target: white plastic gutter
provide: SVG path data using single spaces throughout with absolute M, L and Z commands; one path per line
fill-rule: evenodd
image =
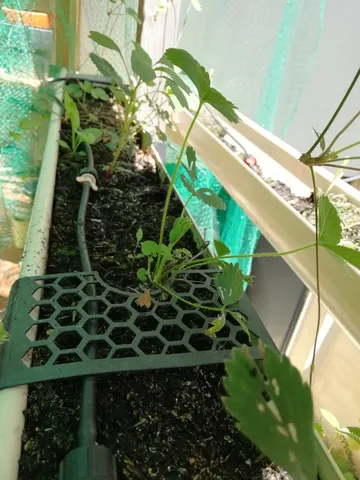
M 36 194 L 20 271 L 20 277 L 28 276 L 41 275 L 45 273 L 47 259 L 49 235 L 51 223 L 52 211 L 58 154 L 58 141 L 60 137 L 62 111 L 60 105 L 54 100 L 44 154 Z M 21 444 L 25 418 L 23 413 L 26 408 L 27 403 L 28 387 L 26 385 L 0 390 L 0 480 L 17 480 L 19 463 L 21 452 Z M 56 98 L 61 101 L 63 97 L 63 88 L 58 88 L 62 85 L 57 83 Z M 60 74 L 65 75 L 66 71 Z
M 228 148 L 210 132 L 198 122 L 195 123 L 189 142 L 232 197 L 258 227 L 277 252 L 283 252 L 314 243 L 315 239 L 315 229 L 297 212 Z M 360 272 L 348 264 L 336 258 L 323 249 L 320 249 L 321 297 L 324 306 L 360 348 Z M 283 257 L 292 269 L 309 289 L 316 294 L 315 248 Z M 176 113 L 172 120 L 177 132 L 168 131 L 168 135 L 177 143 L 181 143 L 193 117 L 186 111 L 181 111 Z M 258 147 L 260 140 L 256 140 L 254 135 Z M 267 141 L 263 139 L 264 147 Z
M 310 171 L 308 167 L 299 161 L 301 153 L 242 114 L 239 114 L 241 121 L 237 124 L 232 124 L 217 112 L 211 108 L 213 114 L 229 127 L 237 132 L 243 137 L 255 145 L 285 169 L 308 187 L 312 189 L 312 183 Z M 332 188 L 332 193 L 337 194 L 343 194 L 352 203 L 359 208 L 360 204 L 360 191 L 356 189 L 343 180 L 338 179 Z M 334 177 L 333 173 L 323 167 L 315 167 L 317 185 L 321 190 L 326 191 L 332 182 Z

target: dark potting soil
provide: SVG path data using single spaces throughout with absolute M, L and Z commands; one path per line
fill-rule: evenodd
M 279 473 L 239 431 L 221 404 L 223 365 L 124 373 L 99 376 L 97 382 L 97 410 L 98 442 L 110 448 L 116 458 L 119 479 L 197 480 L 274 479 L 286 479 L 285 475 Z M 103 167 L 111 161 L 111 153 L 103 143 L 93 146 L 94 156 L 100 179 L 98 191 L 91 194 L 86 223 L 89 252 L 93 267 L 109 284 L 124 289 L 138 286 L 136 271 L 141 264 L 132 265 L 127 256 L 134 251 L 136 230 L 143 227 L 144 239 L 157 239 L 166 191 L 156 172 L 153 160 L 136 148 L 133 155 L 123 155 L 120 169 L 106 184 Z M 35 384 L 30 387 L 20 467 L 20 480 L 56 480 L 59 464 L 69 450 L 77 446 L 81 378 Z M 61 149 L 58 168 L 47 274 L 81 270 L 76 239 L 76 220 L 82 189 L 75 179 L 85 162 L 84 157 L 71 158 L 66 151 Z M 111 124 L 112 120 L 104 103 L 91 103 L 90 107 L 93 114 Z M 182 208 L 180 202 L 173 197 L 169 215 L 178 216 Z M 194 251 L 194 242 L 190 234 L 184 238 L 183 246 Z M 69 126 L 63 124 L 63 138 L 69 137 Z

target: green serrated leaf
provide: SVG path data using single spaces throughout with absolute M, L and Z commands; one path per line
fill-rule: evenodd
M 136 10 L 130 7 L 126 7 L 126 13 L 130 16 L 135 20 L 136 20 L 139 25 L 143 24 L 142 23 L 141 19 L 138 16 L 138 14 Z
M 115 51 L 119 53 L 121 53 L 120 49 L 117 45 L 111 38 L 106 35 L 99 32 L 94 31 L 90 31 L 90 33 L 88 36 L 90 39 L 94 41 L 101 46 Z
M 183 92 L 182 91 L 175 82 L 169 79 L 166 80 L 166 85 L 170 88 L 172 93 L 177 99 L 182 107 L 188 109 L 188 103 L 186 98 Z
M 66 149 L 71 150 L 70 146 L 63 140 L 58 140 L 57 142 L 62 148 Z
M 223 256 L 228 255 L 230 254 L 230 250 L 224 243 L 219 240 L 214 240 L 214 245 L 216 252 L 218 256 Z
M 343 474 L 344 476 L 344 480 L 356 480 L 356 479 L 355 475 L 351 472 L 347 472 Z
M 341 238 L 342 231 L 340 219 L 336 209 L 332 204 L 328 197 L 323 195 L 320 198 L 318 202 L 319 222 L 319 243 L 321 244 L 336 245 L 340 242 Z
M 95 133 L 91 130 L 98 130 L 96 129 L 90 129 L 91 128 L 82 131 L 78 131 L 77 134 L 79 138 L 82 142 L 85 142 L 91 145 L 92 144 L 96 143 L 96 142 L 98 138 Z
M 8 333 L 4 328 L 2 322 L 0 322 L 0 344 L 2 344 L 9 340 L 10 337 Z
M 83 81 L 85 82 L 80 82 L 79 85 L 82 90 L 87 93 L 91 93 L 93 86 L 91 82 L 87 80 Z
M 167 74 L 170 78 L 170 79 L 176 83 L 178 87 L 182 89 L 186 93 L 190 95 L 191 93 L 191 89 L 181 78 L 173 69 L 167 66 L 160 66 L 155 69 L 156 71 L 160 71 Z
M 166 50 L 165 54 L 165 58 L 174 65 L 180 68 L 189 78 L 195 86 L 201 99 L 210 89 L 210 78 L 208 72 L 186 51 L 182 49 L 171 48 Z
M 150 57 L 147 53 L 139 44 L 134 42 L 135 47 L 132 52 L 131 59 L 131 64 L 133 72 L 144 82 L 149 85 L 152 85 L 154 80 L 156 76 L 154 69 L 152 67 L 152 61 Z
M 325 432 L 323 427 L 320 423 L 316 422 L 314 423 L 314 427 L 318 433 L 321 438 L 324 438 L 325 436 Z
M 82 85 L 80 82 L 80 87 L 78 83 L 75 83 L 71 84 L 65 85 L 64 90 L 64 92 L 66 92 L 70 95 L 75 98 L 79 98 L 83 96 L 81 85 Z
M 329 411 L 325 409 L 320 409 L 321 414 L 323 418 L 327 420 L 328 423 L 336 429 L 340 429 L 340 425 L 336 417 Z
M 116 85 L 118 86 L 128 95 L 130 94 L 130 90 L 124 83 L 122 79 L 118 74 L 114 68 L 108 61 L 94 53 L 90 53 L 90 58 L 101 74 L 115 82 Z
M 235 111 L 236 108 L 234 104 L 228 100 L 218 91 L 214 88 L 210 88 L 203 98 L 205 102 L 211 105 L 226 118 L 233 123 L 238 123 L 240 119 L 239 118 Z
M 191 228 L 192 224 L 191 220 L 187 217 L 181 217 L 176 219 L 172 228 L 169 235 L 169 240 L 171 245 L 173 246 L 184 236 L 187 231 Z
M 321 245 L 328 250 L 357 268 L 360 269 L 360 251 L 354 250 L 350 248 L 339 245 L 333 245 L 325 244 L 325 243 Z
M 146 240 L 141 244 L 142 246 L 142 253 L 146 256 L 154 256 L 158 254 L 159 252 L 159 245 L 155 242 L 150 240 Z
M 216 336 L 217 331 L 218 332 L 224 327 L 225 323 L 225 316 L 223 312 L 221 315 L 209 323 L 212 325 L 212 326 L 208 328 L 208 329 L 204 331 L 204 334 L 210 336 Z
M 198 198 L 202 200 L 205 204 L 217 209 L 221 210 L 225 210 L 226 209 L 226 205 L 224 201 L 216 194 L 210 189 L 208 188 L 201 188 L 197 190 L 196 195 Z
M 276 464 L 287 471 L 291 477 L 297 480 L 317 480 L 317 465 L 315 453 L 315 442 L 313 430 L 313 410 L 311 393 L 308 385 L 304 383 L 298 370 L 291 365 L 288 358 L 279 355 L 269 347 L 265 347 L 265 352 L 263 361 L 264 377 L 260 371 L 255 361 L 251 358 L 246 349 L 233 349 L 233 359 L 226 362 L 226 368 L 227 376 L 223 382 L 228 396 L 222 399 L 226 408 L 235 418 L 239 422 L 242 433 L 258 446 L 260 450 Z M 264 391 L 271 398 L 271 402 L 267 402 L 264 397 Z
M 137 270 L 137 276 L 140 281 L 146 281 L 147 279 L 148 273 L 146 269 L 145 268 L 141 268 Z
M 105 91 L 103 88 L 98 87 L 93 89 L 92 88 L 91 95 L 96 99 L 100 99 L 105 101 L 109 100 L 110 97 L 109 96 Z
M 136 237 L 137 243 L 141 242 L 141 241 L 143 238 L 143 231 L 141 227 L 137 230 L 136 235 Z
M 193 186 L 185 176 L 186 175 L 182 174 L 180 176 L 181 181 L 186 189 L 191 193 L 191 194 L 196 196 L 196 192 Z
M 80 118 L 78 110 L 76 104 L 72 98 L 71 98 L 67 92 L 65 92 L 64 95 L 64 101 L 65 109 L 67 114 L 70 119 L 73 131 L 74 130 L 78 130 L 80 126 Z
M 228 263 L 224 268 L 222 272 L 218 274 L 215 278 L 215 285 L 219 293 L 222 303 L 226 306 L 231 305 L 237 302 L 241 297 L 243 293 L 243 282 L 242 273 L 238 264 L 234 264 Z
M 238 322 L 244 331 L 248 336 L 249 340 L 251 339 L 250 334 L 245 317 L 239 312 L 231 311 L 227 312 Z

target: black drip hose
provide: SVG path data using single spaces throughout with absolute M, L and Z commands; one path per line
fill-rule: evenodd
M 80 424 L 78 434 L 79 445 L 84 446 L 93 445 L 96 441 L 97 436 L 96 419 L 96 380 L 95 376 L 89 376 L 84 378 L 83 382 L 80 415 Z M 82 268 L 84 272 L 91 272 L 92 268 L 87 246 L 85 226 L 87 208 L 91 187 L 89 182 L 85 181 L 82 186 L 83 191 L 77 219 L 77 238 Z M 84 145 L 88 160 L 88 168 L 94 169 L 94 163 L 93 154 L 89 144 L 85 143 Z M 98 313 L 97 301 L 91 301 L 89 307 L 89 315 L 95 315 Z M 96 335 L 98 323 L 96 319 L 92 319 L 90 325 L 89 335 Z M 89 349 L 86 353 L 92 359 L 96 359 L 96 343 L 90 345 Z M 88 285 L 86 293 L 92 297 L 96 297 L 96 288 L 94 284 Z M 91 276 L 90 281 L 95 280 Z

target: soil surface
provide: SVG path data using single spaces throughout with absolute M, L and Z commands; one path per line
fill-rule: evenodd
M 98 442 L 110 448 L 117 460 L 118 479 L 149 480 L 185 480 L 286 479 L 285 475 L 278 472 L 238 430 L 233 419 L 227 415 L 221 403 L 223 365 L 137 372 L 99 376 L 97 383 L 97 408 Z M 93 266 L 107 283 L 120 288 L 138 287 L 136 272 L 139 265 L 132 266 L 127 256 L 134 251 L 136 230 L 142 226 L 145 239 L 157 239 L 166 189 L 159 179 L 153 160 L 137 148 L 122 157 L 119 170 L 106 183 L 104 168 L 110 162 L 112 154 L 103 143 L 93 146 L 95 163 L 99 173 L 99 191 L 91 195 L 86 222 L 89 251 Z M 69 450 L 77 445 L 76 436 L 78 427 L 81 378 L 30 385 L 28 408 L 25 412 L 26 422 L 20 468 L 19 480 L 56 480 L 59 464 Z M 76 239 L 76 220 L 82 189 L 75 179 L 86 160 L 83 156 L 73 158 L 64 150 L 60 151 L 47 273 L 57 273 L 81 270 Z M 91 102 L 90 107 L 91 113 L 111 128 L 113 119 L 104 103 Z M 178 200 L 172 199 L 170 215 L 179 216 L 182 206 Z M 196 249 L 190 233 L 184 238 L 183 246 L 191 250 Z M 62 137 L 66 140 L 69 136 L 69 126 L 64 122 Z

